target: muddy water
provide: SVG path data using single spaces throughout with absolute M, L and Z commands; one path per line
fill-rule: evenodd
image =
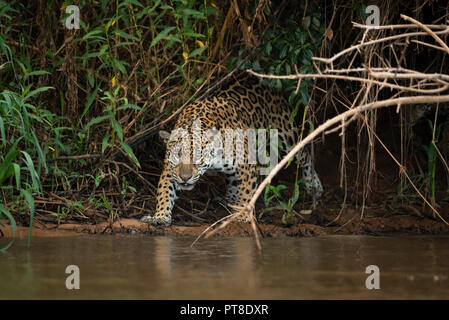
M 147 236 L 82 236 L 74 237 L 35 238 L 29 251 L 26 246 L 26 240 L 17 240 L 7 253 L 0 254 L 0 298 L 70 299 L 74 298 L 125 299 L 289 299 L 424 298 L 449 298 L 449 237 L 379 237 L 357 236 L 332 236 L 308 238 L 263 239 L 264 252 L 259 255 L 251 238 L 217 238 L 201 241 L 191 248 L 192 238 L 151 237 Z M 67 275 L 64 271 L 68 265 L 77 265 L 80 270 L 80 290 L 67 290 L 65 284 Z M 368 290 L 364 283 L 368 276 L 365 272 L 368 265 L 377 265 L 380 270 L 380 290 Z M 7 241 L 0 238 L 2 247 Z

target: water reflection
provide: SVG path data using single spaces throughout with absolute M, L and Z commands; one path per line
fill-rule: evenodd
M 264 250 L 262 256 L 258 253 L 252 239 L 244 238 L 217 238 L 201 241 L 191 248 L 192 238 L 149 237 L 145 236 L 117 236 L 85 236 L 66 238 L 35 238 L 29 251 L 26 246 L 26 240 L 18 240 L 8 252 L 0 255 L 0 298 L 49 298 L 68 299 L 72 298 L 177 299 L 236 299 L 383 298 L 449 298 L 449 237 L 399 237 L 331 236 L 327 237 L 263 239 Z M 81 290 L 66 290 L 65 285 L 65 267 L 74 264 L 80 268 Z M 367 265 L 378 265 L 381 273 L 380 290 L 367 290 L 365 286 Z

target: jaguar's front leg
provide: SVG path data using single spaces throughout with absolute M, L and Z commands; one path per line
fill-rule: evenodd
M 176 199 L 176 192 L 177 186 L 175 181 L 173 181 L 171 171 L 165 167 L 159 181 L 157 193 L 157 200 L 156 213 L 153 215 L 147 215 L 141 218 L 141 221 L 149 223 L 155 225 L 162 225 L 169 226 L 173 220 L 171 215 L 173 206 Z

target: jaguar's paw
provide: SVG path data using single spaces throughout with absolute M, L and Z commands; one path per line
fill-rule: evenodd
M 148 223 L 152 225 L 159 225 L 170 226 L 172 221 L 171 216 L 161 215 L 153 215 L 155 216 L 149 215 L 145 215 L 147 216 L 142 217 L 140 221 Z

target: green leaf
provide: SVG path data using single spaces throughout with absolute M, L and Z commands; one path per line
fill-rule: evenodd
M 98 29 L 94 30 L 90 32 L 83 36 L 82 40 L 87 40 L 91 38 L 95 38 L 93 37 L 96 36 L 100 34 L 103 34 L 104 31 L 101 29 Z M 105 40 L 105 38 L 103 37 L 97 37 L 97 38 Z
M 278 197 L 280 198 L 282 197 L 280 193 L 280 191 L 287 188 L 288 187 L 284 185 L 272 186 L 270 184 L 270 188 L 273 193 Z
M 139 112 L 142 108 L 134 104 L 125 104 L 117 108 L 117 112 L 118 111 L 126 109 L 130 109 L 139 110 Z
M 125 67 L 123 61 L 118 60 L 114 59 L 113 62 L 114 66 L 118 68 L 122 74 L 127 74 L 126 68 Z
M 16 235 L 16 223 L 13 217 L 9 211 L 1 204 L 0 205 L 0 212 L 6 216 L 9 219 L 13 233 L 13 237 L 14 236 Z M 6 246 L 2 248 L 0 248 L 0 252 L 4 252 L 13 244 L 14 240 L 11 240 Z
M 95 99 L 96 96 L 100 86 L 99 84 L 92 94 L 88 99 L 87 103 L 80 118 L 80 122 L 82 119 L 88 111 L 91 105 Z
M 130 35 L 130 34 L 123 32 L 125 31 L 120 30 L 116 29 L 118 30 L 113 31 L 121 37 L 127 39 L 138 41 L 140 39 L 133 35 Z
M 100 123 L 105 120 L 111 117 L 109 116 L 111 115 L 107 115 L 103 116 L 97 117 L 93 119 L 86 125 L 85 130 L 87 130 L 93 125 Z
M 0 184 L 1 184 L 8 178 L 13 174 L 14 170 L 12 165 L 11 164 L 19 152 L 17 149 L 17 145 L 19 141 L 20 140 L 17 140 L 10 149 L 3 161 L 0 165 Z
M 205 38 L 205 35 L 198 33 L 196 33 L 191 30 L 187 31 L 186 31 L 182 33 L 185 37 L 196 38 Z
M 166 38 L 169 32 L 170 32 L 176 28 L 177 27 L 167 27 L 156 36 L 152 41 L 149 48 L 151 48 L 155 45 L 161 40 Z
M 269 188 L 265 190 L 267 191 L 266 192 L 264 198 L 266 206 L 267 205 L 268 205 L 275 196 L 274 195 L 270 196 L 268 196 L 269 192 Z
M 31 76 L 42 75 L 47 74 L 51 74 L 50 72 L 43 70 L 36 70 L 38 71 L 33 71 L 28 73 L 24 75 L 24 79 L 25 79 Z
M 299 186 L 296 182 L 294 190 L 294 194 L 292 198 L 291 197 L 292 206 L 296 203 L 299 197 Z
M 133 45 L 136 43 L 129 41 L 124 41 L 119 43 L 118 43 L 114 45 L 113 44 L 113 48 L 121 47 L 124 46 L 128 46 Z
M 204 13 L 196 10 L 186 8 L 186 9 L 183 10 L 184 15 L 186 16 L 190 16 L 190 15 L 196 18 L 202 19 L 205 18 Z
M 144 8 L 144 7 L 139 1 L 135 0 L 124 0 L 126 1 L 121 1 L 120 5 L 118 6 L 120 7 L 125 6 L 129 4 L 133 4 L 140 7 Z
M 133 152 L 130 146 L 124 142 L 121 142 L 121 145 L 123 149 L 125 152 L 138 167 L 141 168 L 140 164 Z
M 43 166 L 45 170 L 45 174 L 48 174 L 48 169 L 41 147 L 37 138 L 34 132 L 35 131 L 31 131 L 31 134 L 33 138 L 34 142 L 34 146 L 37 152 L 38 156 L 38 168 L 40 168 L 40 166 Z
M 104 153 L 104 152 L 109 145 L 110 134 L 109 134 L 105 135 L 105 136 L 102 141 L 102 153 Z
M 123 132 L 122 128 L 118 122 L 111 118 L 110 122 L 113 129 L 116 133 L 120 140 L 121 141 L 123 141 Z
M 187 57 L 192 58 L 196 56 L 201 54 L 207 47 L 205 45 L 204 47 L 200 47 L 191 52 L 189 56 Z
M 90 87 L 93 87 L 95 84 L 95 79 L 91 70 L 88 70 L 87 76 Z
M 287 204 L 285 202 L 281 201 L 277 206 L 274 207 L 277 209 L 284 209 L 282 210 L 290 211 L 291 209 L 291 207 Z
M 21 170 L 20 166 L 18 164 L 14 163 L 12 165 L 14 169 L 15 178 L 16 182 L 16 185 L 17 189 L 20 189 L 21 179 L 21 173 L 20 175 Z
M 107 200 L 108 199 L 105 199 L 103 195 L 100 195 L 100 196 L 103 201 L 103 203 L 107 209 L 111 212 L 113 212 L 114 211 L 112 206 L 111 205 Z
M 47 87 L 43 87 L 30 91 L 24 98 L 24 100 L 26 100 L 42 92 L 46 91 L 50 89 L 54 89 L 54 87 L 46 86 Z
M 216 13 L 216 9 L 213 7 L 209 7 L 211 6 L 207 7 L 206 7 L 205 11 L 206 15 L 215 15 Z
M 22 153 L 25 157 L 24 161 L 26 164 L 32 180 L 32 186 L 35 192 L 39 192 L 39 183 L 38 185 L 39 176 L 36 171 L 34 165 L 34 164 L 29 154 L 25 151 L 21 151 Z

